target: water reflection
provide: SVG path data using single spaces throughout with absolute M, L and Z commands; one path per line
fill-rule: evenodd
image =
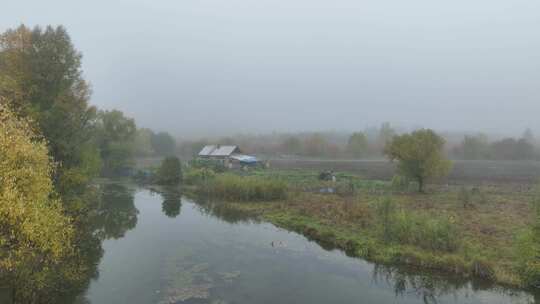
M 171 218 L 174 218 L 180 215 L 182 203 L 181 205 L 181 198 L 182 194 L 178 188 L 174 187 L 172 188 L 164 188 L 160 193 L 163 199 L 162 206 L 162 210 L 165 215 Z
M 362 299 L 373 291 L 370 299 L 381 300 L 377 303 L 459 303 L 470 296 L 473 300 L 466 303 L 539 303 L 538 298 L 532 299 L 525 292 L 504 290 L 482 281 L 470 280 L 398 267 L 375 265 L 371 268 L 358 268 L 357 260 L 347 259 L 347 265 L 342 260 L 313 260 L 304 237 L 275 230 L 266 225 L 242 225 L 256 222 L 250 214 L 233 209 L 226 203 L 214 202 L 203 197 L 194 198 L 195 205 L 185 201 L 182 207 L 182 193 L 176 188 L 157 188 L 152 190 L 160 196 L 137 195 L 137 206 L 134 201 L 135 189 L 119 183 L 101 184 L 96 192 L 84 198 L 88 203 L 87 215 L 79 217 L 76 223 L 77 227 L 76 254 L 53 269 L 35 274 L 35 282 L 47 282 L 47 286 L 34 293 L 32 299 L 20 300 L 16 303 L 47 303 L 84 304 L 113 303 L 119 303 L 111 299 L 124 299 L 126 303 L 156 303 L 165 298 L 167 303 L 187 303 L 192 300 L 181 301 L 189 297 L 206 295 L 210 291 L 228 303 L 269 303 L 276 291 L 288 292 L 292 283 L 298 285 L 298 294 L 282 295 L 283 302 L 292 303 L 292 299 L 299 303 L 325 303 L 314 296 L 324 286 L 328 287 L 328 294 L 336 297 L 336 302 L 351 303 L 351 299 Z M 101 261 L 103 269 L 100 288 L 93 296 L 85 297 L 91 281 L 99 278 L 98 265 Z M 140 275 L 137 280 L 118 283 L 110 293 L 110 282 L 117 282 L 116 277 Z M 103 258 L 103 240 L 124 238 L 118 242 L 105 242 L 105 248 L 116 248 L 108 252 L 111 256 Z M 271 248 L 271 240 L 286 239 L 284 248 Z M 34 282 L 18 282 L 19 290 L 32 290 Z M 108 295 L 107 301 L 95 300 L 98 292 Z M 501 302 L 501 296 L 520 299 L 513 302 Z M 159 299 L 155 301 L 138 299 L 149 294 Z M 210 299 L 196 298 L 197 303 L 211 303 Z M 478 301 L 478 291 L 486 293 L 483 300 Z M 134 246 L 142 248 L 131 257 Z M 159 221 L 165 216 L 176 220 Z M 313 246 L 318 257 L 320 248 Z M 309 231 L 298 232 L 309 237 Z M 379 286 L 384 292 L 375 292 Z M 224 225 L 223 221 L 237 225 Z M 358 282 L 367 283 L 360 288 Z M 179 233 L 170 234 L 173 229 Z
M 251 214 L 247 212 L 232 208 L 231 206 L 226 203 L 221 202 L 217 202 L 207 197 L 203 196 L 198 196 L 196 197 L 190 197 L 193 201 L 198 206 L 200 211 L 205 214 L 218 218 L 228 223 L 235 224 L 253 222 L 259 222 L 259 220 Z
M 96 234 L 102 239 L 118 239 L 123 237 L 127 231 L 135 228 L 137 221 L 138 211 L 134 204 L 134 189 L 129 188 L 124 185 L 116 183 L 112 183 L 102 185 L 101 196 L 97 202 L 93 219 L 93 223 Z
M 526 292 L 517 291 L 496 286 L 485 280 L 471 279 L 455 276 L 439 274 L 431 272 L 425 272 L 405 267 L 382 265 L 374 264 L 372 275 L 373 281 L 377 283 L 385 283 L 391 287 L 398 298 L 409 295 L 413 295 L 422 300 L 423 304 L 438 304 L 441 298 L 448 296 L 452 296 L 456 299 L 463 297 L 467 298 L 479 291 L 495 291 L 499 294 L 513 298 L 520 303 L 528 304 L 539 303 L 535 298 L 528 298 Z M 518 300 L 526 299 L 522 301 Z

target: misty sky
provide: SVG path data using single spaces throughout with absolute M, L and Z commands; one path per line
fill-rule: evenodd
M 540 0 L 394 0 L 363 1 L 359 0 L 111 0 L 76 1 L 11 0 L 3 2 L 0 9 L 0 31 L 23 23 L 30 25 L 66 25 L 76 47 L 83 53 L 83 69 L 93 88 L 92 102 L 102 108 L 117 108 L 136 118 L 138 125 L 171 132 L 178 135 L 238 132 L 246 133 L 276 131 L 317 130 L 355 130 L 387 121 L 406 127 L 420 126 L 448 130 L 478 130 L 494 132 L 506 129 L 517 134 L 529 126 L 540 132 Z

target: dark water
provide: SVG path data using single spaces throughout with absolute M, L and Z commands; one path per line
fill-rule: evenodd
M 481 303 L 534 303 L 534 298 L 525 292 L 506 290 L 473 282 L 462 281 L 430 274 L 426 275 L 378 266 L 359 259 L 348 257 L 340 251 L 327 251 L 302 236 L 276 227 L 267 223 L 256 223 L 240 213 L 229 210 L 218 204 L 196 203 L 174 191 L 155 192 L 116 185 L 103 203 L 99 216 L 100 222 L 95 225 L 96 233 L 101 236 L 103 253 L 97 265 L 98 273 L 87 288 L 75 298 L 63 303 L 121 303 L 138 304 L 161 303 L 233 303 L 242 304 L 265 303 Z

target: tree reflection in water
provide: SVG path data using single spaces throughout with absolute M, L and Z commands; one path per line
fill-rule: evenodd
M 162 206 L 162 210 L 165 215 L 171 218 L 177 217 L 181 212 L 181 197 L 182 195 L 180 190 L 176 187 L 165 187 L 159 192 L 163 199 Z
M 74 243 L 73 254 L 61 261 L 53 267 L 30 273 L 24 273 L 10 282 L 13 289 L 14 298 L 13 304 L 19 304 L 77 303 L 81 304 L 90 302 L 82 294 L 87 290 L 92 279 L 97 279 L 99 275 L 98 265 L 103 255 L 102 241 L 106 239 L 123 237 L 127 231 L 134 228 L 137 222 L 138 211 L 134 204 L 134 191 L 120 184 L 107 183 L 88 190 L 77 198 L 63 198 L 67 200 L 73 200 L 73 204 L 79 204 L 85 206 L 72 215 L 76 233 Z
M 494 286 L 493 284 L 484 280 L 470 280 L 459 277 L 420 271 L 403 267 L 380 265 L 375 265 L 373 271 L 373 280 L 376 282 L 385 282 L 393 287 L 396 296 L 403 296 L 409 294 L 413 294 L 422 300 L 424 304 L 434 304 L 439 303 L 439 299 L 444 296 L 453 295 L 457 298 L 458 292 L 463 296 L 468 297 L 480 290 L 488 290 L 492 291 L 496 289 L 501 293 L 510 296 L 523 296 L 522 292 Z M 540 303 L 535 295 L 534 301 L 529 304 Z
M 232 224 L 237 223 L 256 222 L 260 222 L 252 215 L 247 212 L 239 210 L 236 208 L 230 207 L 227 203 L 223 202 L 217 202 L 213 201 L 207 197 L 201 196 L 191 198 L 194 203 L 198 206 L 202 213 L 210 215 Z
M 134 190 L 129 188 L 124 185 L 116 183 L 110 183 L 102 185 L 101 196 L 96 203 L 93 215 L 93 225 L 96 233 L 100 239 L 118 239 L 123 237 L 127 231 L 135 228 L 137 221 L 137 217 L 139 212 L 134 205 Z

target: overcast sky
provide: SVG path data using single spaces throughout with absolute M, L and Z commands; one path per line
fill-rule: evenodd
M 178 135 L 219 133 L 312 130 L 354 130 L 388 121 L 403 126 L 421 126 L 447 130 L 471 130 L 520 132 L 528 126 L 540 131 L 540 0 L 372 0 L 144 0 L 42 1 L 9 0 L 0 6 L 0 30 L 19 25 L 65 25 L 76 47 L 82 52 L 85 77 L 93 85 L 92 103 L 103 108 L 117 108 L 136 118 L 138 125 L 171 132 Z

